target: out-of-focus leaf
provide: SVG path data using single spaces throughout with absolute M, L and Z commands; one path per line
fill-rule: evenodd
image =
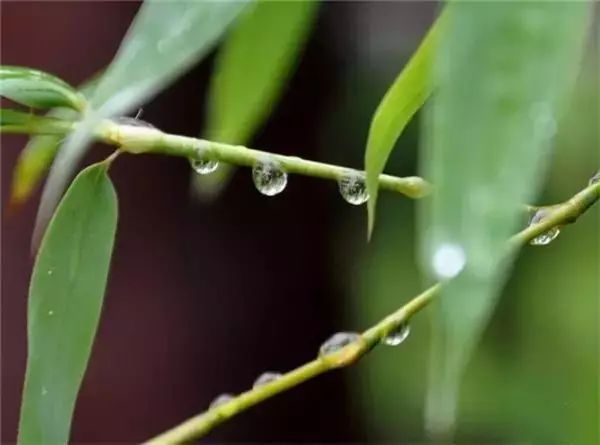
M 5 133 L 11 133 L 28 134 L 32 132 L 46 134 L 56 134 L 61 135 L 70 130 L 72 123 L 52 117 L 38 116 L 30 113 L 9 109 L 0 109 L 0 132 Z
M 447 283 L 437 305 L 436 332 L 426 417 L 431 433 L 448 434 L 453 428 L 459 383 L 468 359 L 492 311 L 509 264 L 506 254 L 506 239 L 517 229 L 520 205 L 534 199 L 545 172 L 558 119 L 579 66 L 583 46 L 588 5 L 584 2 L 454 2 L 449 5 L 435 65 L 438 87 L 435 100 L 430 110 L 426 136 L 428 143 L 425 174 L 435 185 L 434 197 L 427 204 L 428 217 L 421 238 L 427 269 L 440 278 L 449 278 L 464 268 L 458 277 Z
M 85 108 L 85 98 L 69 85 L 57 77 L 41 71 L 22 67 L 6 66 L 0 66 L 0 95 L 16 102 L 30 107 L 41 108 L 66 107 L 81 111 Z
M 65 136 L 59 135 L 37 135 L 31 137 L 25 147 L 20 153 L 13 172 L 11 191 L 11 204 L 16 205 L 24 203 L 32 194 L 53 161 Z M 76 113 L 72 110 L 64 108 L 57 108 L 50 111 L 46 116 L 67 120 L 72 120 L 76 118 Z M 90 95 L 97 82 L 97 78 L 95 75 L 91 80 L 87 81 L 81 88 L 79 93 L 87 97 Z
M 433 25 L 418 48 L 394 82 L 383 98 L 375 112 L 370 126 L 365 157 L 366 183 L 370 198 L 367 203 L 368 213 L 368 234 L 371 235 L 375 221 L 376 206 L 378 195 L 378 177 L 382 174 L 389 156 L 393 149 L 397 140 L 405 127 L 413 116 L 422 106 L 432 92 L 433 86 L 431 71 L 440 32 L 444 15 L 440 15 Z
M 51 168 L 43 191 L 34 231 L 34 244 L 50 216 L 76 166 L 82 158 L 91 139 L 93 130 L 102 118 L 126 113 L 159 92 L 201 59 L 212 47 L 225 30 L 246 5 L 248 1 L 190 1 L 146 0 L 142 5 L 127 33 L 117 54 L 98 83 L 91 100 L 93 108 L 60 150 Z
M 0 127 L 13 126 L 22 126 L 27 124 L 30 120 L 32 116 L 30 113 L 9 109 L 2 108 L 0 111 Z
M 233 144 L 245 144 L 265 121 L 281 93 L 298 59 L 316 15 L 318 0 L 290 1 L 285 2 L 262 0 L 255 3 L 244 14 L 231 32 L 218 54 L 209 92 L 207 129 L 205 133 L 208 139 Z M 205 200 L 215 198 L 227 183 L 233 171 L 233 166 L 223 165 L 211 175 L 194 175 L 194 190 L 199 197 Z
M 48 227 L 35 263 L 30 286 L 28 308 L 28 360 L 22 400 L 18 444 L 64 444 L 68 442 L 70 426 L 77 395 L 90 355 L 101 311 L 117 223 L 117 197 L 107 173 L 108 164 L 104 162 L 88 167 L 77 176 L 66 193 Z
M 246 5 L 248 1 L 175 1 L 151 0 L 143 3 L 124 39 L 119 51 L 99 82 L 91 101 L 94 107 L 106 115 L 122 114 L 132 109 L 158 92 L 202 58 L 212 47 L 231 23 Z

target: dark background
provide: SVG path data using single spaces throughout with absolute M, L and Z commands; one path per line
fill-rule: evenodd
M 239 170 L 220 198 L 210 205 L 190 198 L 190 167 L 184 160 L 153 156 L 123 156 L 110 171 L 119 195 L 119 228 L 105 305 L 93 354 L 78 401 L 72 435 L 73 442 L 134 442 L 144 440 L 203 410 L 218 393 L 245 391 L 261 371 L 286 371 L 314 357 L 321 342 L 337 330 L 361 330 L 400 305 L 423 287 L 415 264 L 414 203 L 397 196 L 382 196 L 377 232 L 369 245 L 365 239 L 366 211 L 345 205 L 330 182 L 294 176 L 283 194 L 269 199 L 255 192 L 247 169 Z M 598 417 L 598 209 L 594 209 L 548 248 L 525 249 L 467 378 L 461 417 L 461 437 L 482 441 L 529 439 L 536 443 L 592 443 Z M 278 107 L 251 145 L 257 148 L 360 168 L 370 116 L 387 88 L 432 21 L 438 6 L 431 2 L 324 3 L 304 55 Z M 208 440 L 258 442 L 395 441 L 422 439 L 421 415 L 426 377 L 428 328 L 426 316 L 416 319 L 411 338 L 402 349 L 376 351 L 356 367 L 328 374 L 262 404 L 214 431 Z M 139 5 L 133 2 L 2 2 L 1 63 L 29 66 L 56 74 L 74 85 L 81 83 L 109 63 Z M 26 355 L 26 296 L 32 265 L 29 244 L 39 193 L 19 211 L 2 213 L 2 442 L 14 442 Z M 582 186 L 598 167 L 598 60 L 590 56 L 579 82 L 574 104 L 561 126 L 553 168 L 543 200 L 560 201 Z M 191 135 L 201 134 L 204 98 L 211 69 L 212 55 L 145 106 L 143 118 L 166 132 Z M 390 163 L 390 174 L 416 174 L 418 119 L 406 131 Z M 8 202 L 12 168 L 26 137 L 2 135 L 1 164 L 2 204 Z M 85 164 L 107 155 L 107 146 L 93 149 Z

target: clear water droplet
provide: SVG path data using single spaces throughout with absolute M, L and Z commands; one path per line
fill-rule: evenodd
M 48 390 L 44 387 L 42 387 L 41 394 L 42 396 L 46 396 L 48 394 Z
M 53 310 L 49 310 L 48 313 L 49 316 L 53 316 L 54 315 L 54 311 Z
M 391 332 L 385 337 L 383 338 L 382 342 L 386 345 L 393 346 L 397 346 L 406 340 L 410 333 L 410 325 L 407 323 L 402 323 L 400 326 Z
M 210 403 L 209 408 L 209 409 L 213 409 L 223 404 L 228 402 L 234 398 L 235 397 L 233 394 L 229 393 L 225 393 L 218 396 Z
M 592 185 L 597 183 L 600 182 L 600 171 L 597 171 L 595 175 L 590 178 L 588 185 Z
M 325 341 L 321 346 L 319 350 L 320 355 L 323 356 L 334 353 L 340 350 L 350 344 L 360 339 L 360 334 L 355 332 L 338 332 Z
M 281 167 L 277 161 L 269 160 L 256 162 L 252 170 L 253 181 L 258 191 L 267 196 L 272 196 L 282 192 L 285 188 L 287 184 L 287 174 Z
M 369 195 L 367 191 L 364 174 L 356 172 L 350 172 L 339 178 L 338 183 L 340 193 L 347 202 L 354 205 L 362 205 L 369 199 Z
M 256 388 L 264 385 L 276 380 L 280 378 L 282 374 L 277 372 L 265 372 L 259 376 L 255 381 L 253 384 L 253 388 Z
M 435 251 L 433 255 L 432 262 L 433 271 L 439 279 L 449 279 L 458 275 L 464 268 L 466 264 L 466 255 L 463 248 L 460 245 L 452 243 L 442 243 Z
M 50 268 L 47 272 L 47 275 L 50 276 L 53 274 L 53 270 L 51 269 Z
M 553 227 L 546 232 L 538 236 L 530 241 L 530 244 L 536 246 L 547 245 L 555 239 L 557 238 L 560 233 L 560 227 Z M 529 223 L 530 226 L 536 224 L 540 222 L 548 216 L 551 213 L 548 209 L 542 208 L 537 210 L 530 220 Z
M 215 160 L 205 159 L 190 159 L 190 163 L 195 172 L 201 175 L 205 175 L 214 172 L 218 168 L 219 162 Z

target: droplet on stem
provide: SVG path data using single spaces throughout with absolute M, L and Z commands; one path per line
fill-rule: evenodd
M 530 244 L 536 246 L 546 245 L 556 239 L 560 233 L 560 228 L 556 226 L 550 229 L 544 233 L 536 237 L 530 241 Z M 529 226 L 536 224 L 540 222 L 552 213 L 550 210 L 545 208 L 542 208 L 537 210 L 531 218 L 529 222 Z
M 403 323 L 394 330 L 384 337 L 382 341 L 385 345 L 394 346 L 398 346 L 406 340 L 410 333 L 410 325 L 407 323 Z
M 255 186 L 259 192 L 267 196 L 273 196 L 282 192 L 285 188 L 287 184 L 287 174 L 276 160 L 261 160 L 255 164 L 252 170 L 252 175 Z
M 466 255 L 462 246 L 452 243 L 442 243 L 434 252 L 432 260 L 432 265 L 434 273 L 441 279 L 449 279 L 458 275 L 464 268 L 466 264 Z
M 276 380 L 280 378 L 282 374 L 277 372 L 264 372 L 257 378 L 253 384 L 253 388 L 256 388 L 264 385 Z
M 342 197 L 349 203 L 355 205 L 362 205 L 369 199 L 369 195 L 367 191 L 364 175 L 361 173 L 352 171 L 345 174 L 338 179 L 339 190 Z
M 218 168 L 219 162 L 215 160 L 205 159 L 190 159 L 190 163 L 195 172 L 201 175 L 209 174 L 213 172 Z
M 355 332 L 338 332 L 325 341 L 321 346 L 319 350 L 319 355 L 323 356 L 334 353 L 340 350 L 350 344 L 360 339 L 360 334 Z
M 213 409 L 223 404 L 228 402 L 234 398 L 235 397 L 233 394 L 229 393 L 223 393 L 218 396 L 210 403 L 209 408 L 209 409 Z

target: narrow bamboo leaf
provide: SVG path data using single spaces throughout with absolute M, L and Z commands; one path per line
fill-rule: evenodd
M 0 128 L 8 126 L 22 126 L 27 125 L 32 115 L 28 113 L 16 110 L 0 108 Z
M 99 163 L 84 169 L 75 179 L 66 193 L 48 227 L 35 263 L 30 286 L 28 308 L 28 360 L 22 400 L 18 444 L 64 444 L 68 442 L 70 426 L 76 399 L 89 358 L 100 315 L 107 280 L 117 221 L 117 197 L 107 173 L 107 163 Z
M 433 90 L 433 83 L 431 77 L 431 69 L 444 15 L 441 15 L 432 26 L 418 48 L 394 82 L 383 98 L 375 112 L 370 126 L 365 157 L 366 183 L 370 198 L 367 203 L 368 213 L 368 235 L 371 235 L 375 221 L 376 206 L 378 195 L 378 176 L 383 173 L 386 163 L 401 133 L 412 117 L 423 105 Z
M 159 92 L 201 59 L 212 47 L 225 30 L 246 5 L 248 0 L 234 1 L 201 1 L 145 0 L 127 33 L 117 54 L 98 83 L 91 100 L 94 111 L 90 111 L 74 133 L 67 140 L 57 155 L 51 168 L 43 191 L 34 231 L 34 245 L 36 235 L 42 231 L 62 193 L 91 140 L 93 130 L 102 118 L 126 113 Z
M 72 123 L 52 117 L 35 115 L 31 113 L 8 109 L 0 109 L 0 133 L 13 133 L 26 134 L 33 133 L 56 134 L 63 134 L 71 129 Z
M 207 139 L 236 144 L 246 144 L 260 126 L 264 123 L 283 90 L 289 77 L 295 66 L 315 18 L 318 5 L 318 0 L 291 1 L 285 2 L 261 0 L 249 7 L 231 32 L 219 53 L 216 62 L 209 92 L 206 135 Z M 227 183 L 233 171 L 230 165 L 222 165 L 217 172 L 210 175 L 194 175 L 194 190 L 201 199 L 213 199 Z
M 429 110 L 427 126 L 428 150 L 424 172 L 435 184 L 435 195 L 427 204 L 428 218 L 421 237 L 427 269 L 442 280 L 460 274 L 446 285 L 438 305 L 436 338 L 427 409 L 428 426 L 432 433 L 450 433 L 454 423 L 459 383 L 466 364 L 492 312 L 510 263 L 506 250 L 506 239 L 518 229 L 519 206 L 534 199 L 545 173 L 558 120 L 579 67 L 587 21 L 588 5 L 584 2 L 454 2 L 449 4 L 435 69 L 438 86 L 434 102 Z
M 23 105 L 36 108 L 66 107 L 81 111 L 85 108 L 85 99 L 74 89 L 69 85 L 57 77 L 41 71 L 22 67 L 6 66 L 0 66 L 0 95 Z
M 246 5 L 248 1 L 207 2 L 150 0 L 144 2 L 127 33 L 116 56 L 100 80 L 92 99 L 92 104 L 108 115 L 113 115 L 127 112 L 152 96 L 169 84 L 204 56 L 212 47 L 231 23 Z
M 14 169 L 11 187 L 11 195 L 10 199 L 11 205 L 20 205 L 27 201 L 34 191 L 51 164 L 59 148 L 61 142 L 65 136 L 51 135 L 39 135 L 30 139 L 27 145 L 20 153 Z

